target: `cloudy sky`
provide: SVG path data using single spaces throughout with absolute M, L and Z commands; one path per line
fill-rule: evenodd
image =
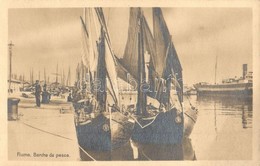
M 163 8 L 163 13 L 183 68 L 184 83 L 190 85 L 201 81 L 214 82 L 214 78 L 216 58 L 218 55 L 217 82 L 225 78 L 242 75 L 242 64 L 247 63 L 249 66 L 249 70 L 252 70 L 252 10 L 249 8 Z M 9 9 L 8 24 L 8 40 L 15 44 L 13 51 L 13 72 L 19 74 L 24 74 L 27 79 L 29 79 L 29 71 L 33 68 L 35 72 L 34 78 L 38 78 L 38 72 L 41 71 L 41 76 L 43 79 L 43 71 L 45 67 L 47 74 L 50 74 L 50 79 L 54 81 L 55 76 L 50 73 L 56 73 L 56 64 L 67 72 L 70 65 L 72 72 L 72 79 L 75 80 L 75 70 L 78 62 L 80 62 L 82 53 L 82 36 L 81 23 L 79 18 L 83 13 L 83 8 L 65 8 L 63 9 L 53 8 L 51 9 Z M 118 56 L 122 56 L 125 46 L 127 36 L 129 13 L 129 8 L 104 8 L 114 51 Z M 152 10 L 149 8 L 144 8 L 144 13 L 147 19 L 152 30 Z

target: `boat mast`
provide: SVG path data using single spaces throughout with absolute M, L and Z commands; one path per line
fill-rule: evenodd
M 97 95 L 97 100 L 99 104 L 98 105 L 100 106 L 101 110 L 105 111 L 106 109 L 106 102 L 107 98 L 106 89 L 106 76 L 107 78 L 106 72 L 105 51 L 105 46 L 104 31 L 102 26 L 101 29 L 101 33 L 100 40 L 98 44 L 98 64 L 97 73 L 97 77 L 100 81 L 101 84 L 99 85 L 101 86 L 99 90 L 98 88 Z
M 45 85 L 47 81 L 46 80 L 46 71 L 44 66 L 44 79 Z
M 34 84 L 34 76 L 33 67 L 32 70 L 32 84 Z
M 143 21 L 143 15 L 142 12 L 139 20 L 139 24 L 138 41 L 138 92 L 137 109 L 137 115 L 143 114 L 142 115 L 148 114 L 147 113 L 146 107 L 147 99 L 146 92 L 143 91 L 142 86 L 145 82 L 145 76 L 146 78 L 145 69 L 144 53 L 143 40 L 143 25 L 142 27 Z
M 67 86 L 70 86 L 70 67 L 69 67 L 67 79 L 67 84 L 66 82 Z
M 25 80 L 24 77 L 24 73 L 22 77 L 23 85 L 23 90 L 24 88 L 24 84 Z
M 40 81 L 40 71 L 39 69 L 38 77 L 39 83 Z
M 64 67 L 62 69 L 62 86 L 65 86 L 65 80 Z
M 108 92 L 110 93 L 115 103 L 115 105 L 118 105 L 119 100 L 118 93 L 117 89 L 114 87 L 118 87 L 117 82 L 117 74 L 116 70 L 114 53 L 111 46 L 108 29 L 107 26 L 102 8 L 95 8 L 96 13 L 101 26 L 101 39 L 101 43 L 105 43 L 103 45 L 104 48 L 101 47 L 101 54 L 103 54 L 102 51 L 103 50 L 104 54 L 105 68 L 105 70 L 103 66 L 103 70 L 107 79 L 105 83 L 105 85 L 109 90 Z M 104 42 L 102 42 L 103 39 Z
M 216 83 L 217 71 L 217 60 L 218 56 L 216 54 L 216 58 L 215 69 L 215 85 Z
M 30 82 L 32 85 L 32 72 L 30 68 Z
M 56 85 L 58 82 L 58 64 L 57 62 L 56 71 Z
M 76 69 L 76 77 L 77 89 L 79 86 L 79 62 Z
M 60 85 L 62 85 L 62 70 L 60 68 L 59 72 L 60 80 Z

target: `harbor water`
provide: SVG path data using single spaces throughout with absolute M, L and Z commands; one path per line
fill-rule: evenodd
M 141 144 L 140 143 L 131 141 L 123 147 L 116 149 L 111 153 L 102 153 L 90 151 L 89 150 L 87 155 L 81 151 L 81 160 L 93 160 L 88 155 L 89 155 L 98 160 L 248 160 L 252 158 L 252 99 L 248 98 L 213 97 L 198 97 L 195 95 L 190 96 L 185 96 L 184 100 L 184 105 L 187 106 L 191 103 L 199 109 L 198 118 L 190 138 L 185 138 L 182 145 L 163 145 Z M 134 100 L 135 96 L 128 96 L 123 99 L 126 100 Z
M 196 103 L 199 110 L 198 120 L 191 135 L 192 143 L 198 160 L 248 160 L 252 159 L 252 117 L 253 113 L 252 108 L 252 98 L 247 98 L 229 97 L 231 96 L 223 97 L 199 97 L 193 96 L 189 99 Z

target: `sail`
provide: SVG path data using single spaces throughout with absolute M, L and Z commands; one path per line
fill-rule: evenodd
M 82 60 L 84 63 L 89 69 L 93 76 L 97 68 L 98 56 L 97 42 L 98 42 L 100 35 L 100 30 L 101 26 L 98 24 L 97 23 L 97 18 L 93 9 L 89 8 L 87 8 L 86 11 L 86 22 L 85 24 L 82 18 L 81 18 L 83 29 L 84 30 L 83 37 L 83 49 L 85 54 L 84 55 L 82 58 Z
M 175 89 L 178 97 L 180 102 L 184 101 L 183 100 L 183 85 L 182 72 L 182 68 L 179 60 L 175 49 L 173 44 L 171 41 L 169 48 L 168 54 L 167 57 L 166 66 L 167 66 L 164 72 L 164 76 L 165 78 L 169 77 L 170 74 L 171 76 L 171 82 L 173 86 L 171 87 Z
M 107 81 L 106 86 L 108 92 L 109 92 L 113 99 L 114 103 L 116 103 L 117 104 L 119 100 L 119 96 L 117 78 L 116 63 L 116 59 L 112 50 L 110 41 L 108 31 L 104 17 L 103 12 L 101 8 L 96 8 L 96 12 L 99 19 L 100 23 L 102 26 L 103 37 L 102 35 L 100 39 L 104 38 L 104 48 L 105 54 L 104 52 L 105 59 L 104 57 L 105 63 L 102 67 L 103 67 L 104 72 L 106 72 Z
M 106 52 L 105 47 L 104 33 L 101 27 L 101 33 L 100 40 L 98 43 L 98 60 L 97 69 L 97 73 L 95 81 L 95 88 L 94 92 L 96 93 L 96 98 L 98 102 L 99 107 L 104 111 L 105 109 L 105 104 L 107 99 L 106 88 L 106 70 L 105 66 L 106 66 L 105 56 Z
M 76 69 L 76 76 L 77 86 L 79 89 L 80 85 L 80 69 L 79 62 Z M 56 84 L 57 82 L 57 75 L 56 77 Z
M 128 36 L 124 53 L 123 59 L 120 61 L 124 68 L 136 79 L 138 79 L 138 33 L 140 28 L 139 27 L 139 20 L 141 13 L 141 12 L 140 8 L 130 8 L 129 29 L 128 27 Z
M 117 67 L 118 76 L 125 81 L 130 83 L 131 85 L 135 87 L 137 85 L 132 82 L 128 80 L 138 80 L 138 32 L 140 31 L 140 27 L 142 27 L 142 32 L 143 46 L 145 54 L 149 54 L 150 56 L 155 54 L 154 43 L 153 37 L 149 27 L 145 18 L 141 13 L 141 9 L 139 8 L 130 8 L 130 16 L 129 21 L 128 36 L 126 45 L 123 58 L 121 59 L 117 59 L 118 64 Z M 140 20 L 141 16 L 143 20 L 141 23 Z
M 155 63 L 154 60 L 155 55 L 156 57 L 155 53 L 156 55 L 155 46 L 155 42 L 151 31 L 148 25 L 146 18 L 143 16 L 142 26 L 143 30 L 144 47 L 144 51 L 148 54 L 150 55 L 149 62 L 150 60 L 150 62 L 149 66 L 150 65 Z
M 170 35 L 167 27 L 163 17 L 162 12 L 160 8 L 153 8 L 153 28 L 155 44 L 156 53 L 154 57 L 154 63 L 153 63 L 155 70 L 156 71 L 158 72 L 160 77 L 164 76 L 163 75 L 163 72 L 166 60 L 166 51 L 169 44 L 170 38 L 169 40 Z
M 134 79 L 133 77 L 129 72 L 124 66 L 123 59 L 120 59 L 116 57 L 117 64 L 116 68 L 119 79 L 120 78 L 126 82 L 130 83 L 132 86 L 136 86 L 135 82 L 131 82 L 130 80 L 134 80 L 136 81 L 135 77 Z
M 118 103 L 119 97 L 118 85 L 117 80 L 117 74 L 116 69 L 115 62 L 113 58 L 113 56 L 108 45 L 107 41 L 106 40 L 105 45 L 106 52 L 105 55 L 106 66 L 107 74 L 107 89 L 111 95 L 115 103 Z
M 171 40 L 171 36 L 163 16 L 162 12 L 160 8 L 153 8 L 153 23 L 154 37 L 156 53 L 153 57 L 153 67 L 155 71 L 159 74 L 160 78 L 167 80 L 171 79 L 175 89 L 176 89 L 179 99 L 180 102 L 182 102 L 182 91 L 183 87 L 182 72 L 182 68 L 178 57 L 174 46 Z M 172 85 L 168 82 L 166 86 L 167 86 L 168 90 L 170 90 L 168 87 Z M 152 74 L 150 75 L 155 75 L 155 74 L 151 72 Z M 170 93 L 166 94 L 168 96 L 169 94 Z

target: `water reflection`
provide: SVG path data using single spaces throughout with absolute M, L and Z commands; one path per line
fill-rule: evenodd
M 252 115 L 253 117 L 252 110 L 252 98 L 248 97 L 243 97 L 245 98 L 240 97 L 220 96 L 198 96 L 197 101 L 201 108 L 206 108 L 210 105 L 215 105 L 213 106 L 215 117 L 215 123 L 217 123 L 217 116 L 228 116 L 232 118 L 236 118 L 241 117 L 242 127 L 246 129 L 247 128 L 252 128 Z
M 240 97 L 228 97 L 200 96 L 198 97 L 194 96 L 189 99 L 196 103 L 199 110 L 198 120 L 191 136 L 192 142 L 196 152 L 196 156 L 198 160 L 248 160 L 252 158 L 252 118 L 253 114 L 252 107 L 252 98 Z
M 187 138 L 185 138 L 182 145 L 171 145 L 149 144 L 141 144 L 136 142 L 130 141 L 126 145 L 116 149 L 110 152 L 110 151 L 105 152 L 95 151 L 88 150 L 87 152 L 80 149 L 80 156 L 81 160 L 86 161 L 91 161 L 95 160 L 104 161 L 119 161 L 123 160 L 124 161 L 129 160 L 127 161 L 136 160 L 196 160 L 195 152 L 194 151 L 191 143 L 191 139 Z
M 91 161 L 95 160 L 102 161 L 119 161 L 123 160 L 125 161 L 130 160 L 134 160 L 134 156 L 133 150 L 131 146 L 130 141 L 124 145 L 119 148 L 115 149 L 111 151 L 95 151 L 91 150 L 83 151 L 84 150 L 80 149 L 80 157 L 82 161 Z

